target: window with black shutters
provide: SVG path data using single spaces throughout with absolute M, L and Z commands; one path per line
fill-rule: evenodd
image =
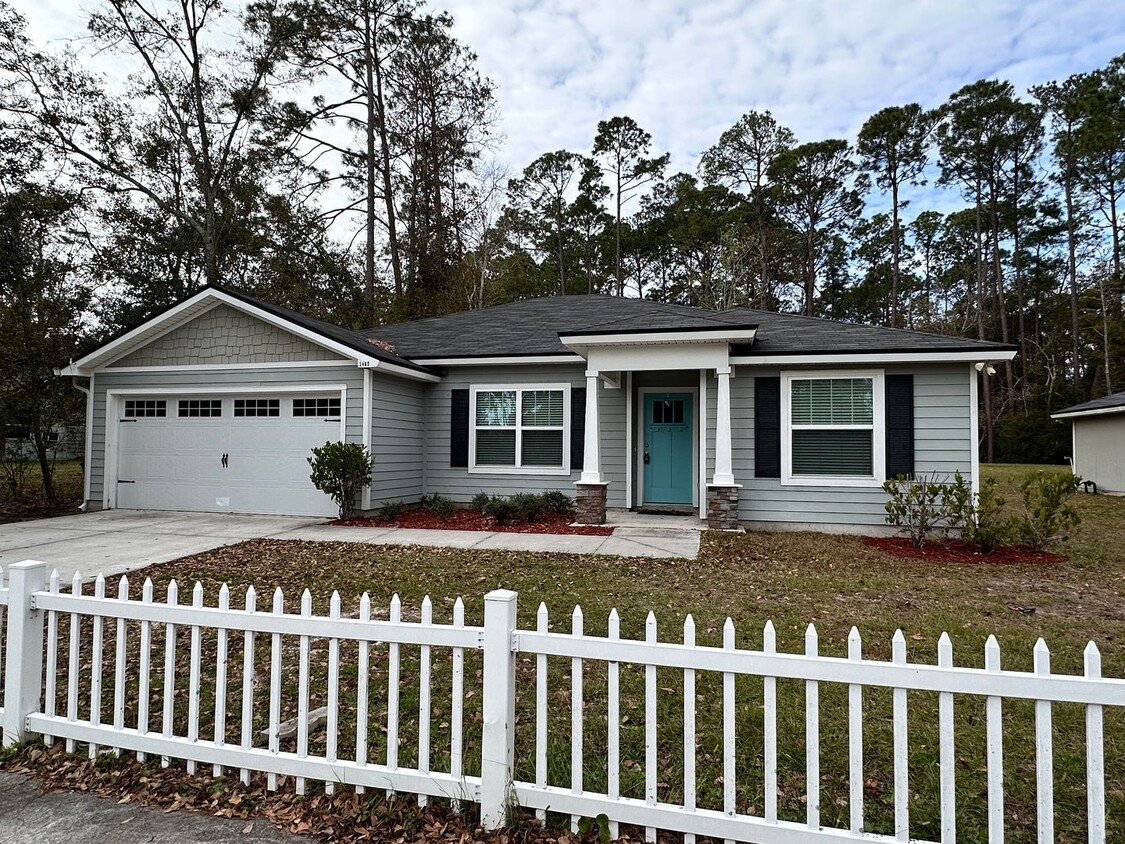
M 470 424 L 473 443 L 470 468 L 479 471 L 569 472 L 566 453 L 568 444 L 566 407 L 568 389 L 564 384 L 522 387 L 482 387 L 471 390 Z

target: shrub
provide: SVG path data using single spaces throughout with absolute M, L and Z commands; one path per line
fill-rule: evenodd
M 513 516 L 517 521 L 528 522 L 535 519 L 545 507 L 542 495 L 529 493 L 518 493 L 510 496 L 508 500 L 513 510 Z
M 385 503 L 380 507 L 379 512 L 380 517 L 388 521 L 392 521 L 407 510 L 408 506 L 406 502 L 400 501 L 391 501 Z
M 489 500 L 486 506 L 481 509 L 481 514 L 495 518 L 498 524 L 507 524 L 515 519 L 515 508 L 508 499 L 501 496 L 492 496 Z
M 470 507 L 480 513 L 484 514 L 492 500 L 492 496 L 480 490 L 471 500 Z
M 31 472 L 34 465 L 30 456 L 30 451 L 27 447 L 24 440 L 19 439 L 10 441 L 0 440 L 0 475 L 3 479 L 4 488 L 10 501 L 19 503 L 23 499 Z
M 438 494 L 428 495 L 423 495 L 420 499 L 420 506 L 442 519 L 446 519 L 453 515 L 456 509 L 455 505 L 453 501 Z
M 327 442 L 321 447 L 314 447 L 308 461 L 311 468 L 310 480 L 317 489 L 329 495 L 338 506 L 340 518 L 350 518 L 356 511 L 355 501 L 361 489 L 369 481 L 375 460 L 363 446 L 357 443 Z
M 1077 489 L 1081 482 L 1079 477 L 1063 472 L 1045 472 L 1040 470 L 1025 475 L 1020 484 L 1020 499 L 1022 512 L 1013 519 L 1013 531 L 1023 543 L 1038 551 L 1052 544 L 1064 541 L 1069 538 L 1069 532 L 1081 522 L 1077 511 L 1067 500 Z
M 574 504 L 571 498 L 561 491 L 557 490 L 551 490 L 542 494 L 543 508 L 548 511 L 555 513 L 568 513 L 574 509 Z
M 1003 517 L 1002 511 L 1005 501 L 996 491 L 996 478 L 983 478 L 978 493 L 974 496 L 968 483 L 958 471 L 952 483 L 947 484 L 943 492 L 943 508 L 947 519 L 946 532 L 959 532 L 961 538 L 981 553 L 988 554 L 1010 541 L 1012 535 L 1010 520 Z
M 887 523 L 895 526 L 908 535 L 915 547 L 922 547 L 927 539 L 946 519 L 942 504 L 943 485 L 939 482 L 936 474 L 918 479 L 908 479 L 901 475 L 884 483 L 883 488 L 890 498 L 885 505 Z

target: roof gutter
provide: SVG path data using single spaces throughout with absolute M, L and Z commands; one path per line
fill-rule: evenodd
M 1017 352 L 1013 350 L 977 350 L 972 351 L 920 352 L 892 352 L 882 351 L 839 353 L 829 352 L 792 354 L 739 355 L 731 357 L 731 364 L 742 366 L 769 366 L 847 364 L 856 363 L 941 363 L 1003 361 L 1012 360 Z
M 1103 415 L 1108 415 L 1118 413 L 1125 413 L 1125 405 L 1120 406 L 1092 409 L 1072 412 L 1062 411 L 1051 414 L 1051 418 L 1055 420 L 1064 420 L 1090 416 Z

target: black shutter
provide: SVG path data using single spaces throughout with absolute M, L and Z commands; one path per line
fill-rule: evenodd
M 899 475 L 910 476 L 914 473 L 914 409 L 913 376 L 909 374 L 893 374 L 885 377 L 886 476 L 893 479 Z
M 571 443 L 570 466 L 571 470 L 583 470 L 584 464 L 585 422 L 586 400 L 586 388 L 571 388 Z
M 468 389 L 453 389 L 451 393 L 450 467 L 468 467 L 469 449 L 469 412 L 470 406 Z
M 754 382 L 755 399 L 754 412 L 755 444 L 755 477 L 770 478 L 779 478 L 781 473 L 780 388 L 780 377 L 755 377 Z

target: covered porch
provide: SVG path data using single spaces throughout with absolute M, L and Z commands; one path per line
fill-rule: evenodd
M 586 360 L 585 414 L 582 473 L 576 484 L 578 521 L 597 525 L 605 522 L 610 483 L 603 461 L 606 443 L 624 437 L 624 472 L 615 473 L 619 480 L 623 476 L 625 489 L 612 495 L 630 510 L 657 509 L 671 513 L 692 513 L 712 529 L 738 530 L 740 484 L 733 471 L 731 382 L 736 374 L 731 362 L 731 345 L 748 346 L 754 339 L 755 326 L 731 326 L 720 328 L 668 331 L 603 331 L 560 335 L 561 341 Z M 603 410 L 608 404 L 625 410 L 614 412 L 612 421 Z

